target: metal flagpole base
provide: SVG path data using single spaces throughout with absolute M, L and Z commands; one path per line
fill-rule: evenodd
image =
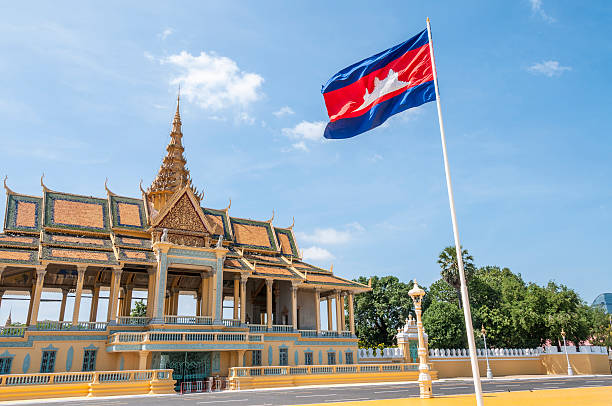
M 489 368 L 487 368 L 486 375 L 487 379 L 493 379 L 493 377 L 492 370 Z
M 568 366 L 568 376 L 573 376 L 574 374 L 573 370 L 569 364 Z

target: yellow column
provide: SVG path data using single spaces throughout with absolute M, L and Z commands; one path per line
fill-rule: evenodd
M 238 350 L 238 365 L 235 366 L 240 367 L 244 367 L 245 365 L 245 356 L 246 350 Z
M 29 304 L 29 308 L 28 308 L 26 324 L 30 326 L 30 322 L 32 313 L 32 307 L 34 299 L 34 295 L 36 286 L 36 281 L 34 280 L 31 288 L 29 292 L 29 298 L 30 296 Z
M 350 292 L 348 296 L 349 319 L 349 324 L 350 330 L 352 335 L 355 335 L 355 330 L 354 309 L 354 293 Z
M 240 320 L 241 324 L 245 324 L 246 320 L 246 290 L 247 286 L 248 276 L 244 275 L 241 276 L 240 285 Z
M 340 300 L 341 296 L 340 291 L 335 291 L 336 309 L 336 329 L 337 333 L 342 331 L 342 324 L 341 317 L 342 319 L 341 310 L 342 309 Z
M 128 286 L 130 287 L 126 287 L 124 298 L 123 313 L 124 316 L 129 317 L 131 313 L 131 309 L 132 307 L 131 305 L 133 293 L 133 286 Z
M 208 283 L 209 277 L 208 273 L 203 272 L 201 275 L 200 291 L 201 297 L 201 306 L 200 315 L 204 317 L 207 316 L 212 316 L 209 312 L 211 300 L 211 295 L 208 288 Z
M 155 286 L 156 282 L 155 280 L 157 273 L 156 268 L 148 269 L 148 281 L 147 304 L 147 310 L 146 317 L 153 317 L 154 304 L 155 300 Z
M 68 289 L 62 289 L 62 299 L 60 307 L 59 320 L 60 321 L 64 321 L 65 312 L 67 297 L 68 293 Z
M 327 303 L 328 325 L 328 331 L 332 331 L 333 330 L 333 326 L 332 311 L 333 313 L 332 306 L 332 297 L 333 296 L 329 295 L 326 298 Z
M 292 315 L 292 325 L 294 330 L 297 330 L 298 326 L 297 313 L 297 286 L 292 284 L 291 289 L 291 293 Z
M 90 314 L 89 321 L 92 322 L 96 322 L 97 318 L 98 305 L 100 289 L 100 286 L 96 285 L 95 284 L 92 290 L 92 301 L 90 310 Z
M 144 370 L 148 369 L 147 366 L 147 361 L 149 353 L 149 351 L 140 351 L 139 354 L 139 364 L 138 369 L 140 370 Z
M 317 335 L 319 335 L 321 331 L 321 325 L 320 304 L 320 289 L 315 289 L 315 303 L 316 321 L 316 325 Z
M 239 318 L 239 299 L 240 281 L 238 277 L 237 276 L 234 280 L 233 293 L 233 319 L 236 320 Z
M 117 316 L 118 301 L 119 291 L 121 279 L 122 269 L 120 268 L 113 268 L 112 271 L 110 292 L 109 293 L 109 302 L 107 318 L 107 322 L 115 321 Z
M 208 282 L 209 286 L 208 295 L 209 293 L 209 312 L 211 317 L 215 320 L 217 301 L 216 302 L 217 292 L 217 281 L 219 272 L 214 270 Z M 222 292 L 219 293 L 222 295 Z M 222 313 L 221 316 L 222 319 Z
M 267 302 L 266 300 L 267 320 L 267 324 L 268 328 L 272 328 L 272 292 L 273 280 L 267 279 L 266 282 L 266 294 Z
M 39 311 L 40 301 L 43 289 L 44 279 L 47 270 L 43 267 L 36 269 L 36 283 L 32 303 L 32 307 L 30 321 L 30 325 L 36 326 L 37 322 L 38 314 Z
M 117 315 L 119 316 L 123 316 L 123 307 L 125 299 L 125 291 L 123 288 L 119 288 L 118 300 L 118 304 Z
M 78 272 L 77 280 L 77 284 L 76 288 L 74 305 L 72 323 L 74 325 L 78 324 L 78 320 L 79 316 L 81 300 L 83 285 L 86 268 L 86 266 L 77 266 L 77 274 Z
M 173 297 L 173 305 L 172 303 L 173 311 L 173 315 L 178 315 L 178 307 L 180 295 L 180 291 L 178 289 L 176 290 L 175 291 Z
M 346 329 L 346 323 L 345 304 L 345 295 L 342 291 L 340 295 L 341 323 L 341 331 L 345 331 Z

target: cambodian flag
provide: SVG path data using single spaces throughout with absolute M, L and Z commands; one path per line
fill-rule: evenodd
M 434 78 L 427 30 L 424 30 L 412 38 L 398 45 L 348 67 L 334 75 L 323 87 L 322 91 L 330 120 L 325 129 L 324 137 L 330 139 L 350 138 L 381 125 L 392 115 L 436 99 L 434 85 Z

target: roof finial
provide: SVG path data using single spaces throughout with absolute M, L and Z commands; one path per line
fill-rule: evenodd
M 114 196 L 116 195 L 107 187 L 108 179 L 107 177 L 105 180 L 105 181 L 104 185 L 105 189 L 109 195 Z
M 42 186 L 43 190 L 44 191 L 50 190 L 45 186 L 45 185 L 43 181 L 45 175 L 44 174 L 43 172 L 40 179 L 41 188 Z
M 5 189 L 7 194 L 15 194 L 7 185 L 7 180 L 8 176 L 6 175 L 5 174 L 4 183 L 4 187 Z
M 179 114 L 180 98 L 180 93 L 181 87 L 179 82 L 178 88 L 177 101 L 177 114 Z
M 271 223 L 273 220 L 275 216 L 275 213 L 273 208 L 273 210 L 272 217 L 266 222 Z
M 231 207 L 231 198 L 229 198 L 229 201 L 228 206 L 223 210 L 227 212 Z
M 295 224 L 295 217 L 293 217 L 292 220 L 292 222 L 291 226 L 290 226 L 287 228 L 291 230 L 292 228 L 293 230 L 293 228 Z

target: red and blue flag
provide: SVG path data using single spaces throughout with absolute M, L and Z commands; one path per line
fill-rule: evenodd
M 424 30 L 411 39 L 352 65 L 335 74 L 323 87 L 322 91 L 330 120 L 325 129 L 324 137 L 330 139 L 340 139 L 352 137 L 379 126 L 393 115 L 403 111 L 435 100 L 434 78 L 427 30 Z

